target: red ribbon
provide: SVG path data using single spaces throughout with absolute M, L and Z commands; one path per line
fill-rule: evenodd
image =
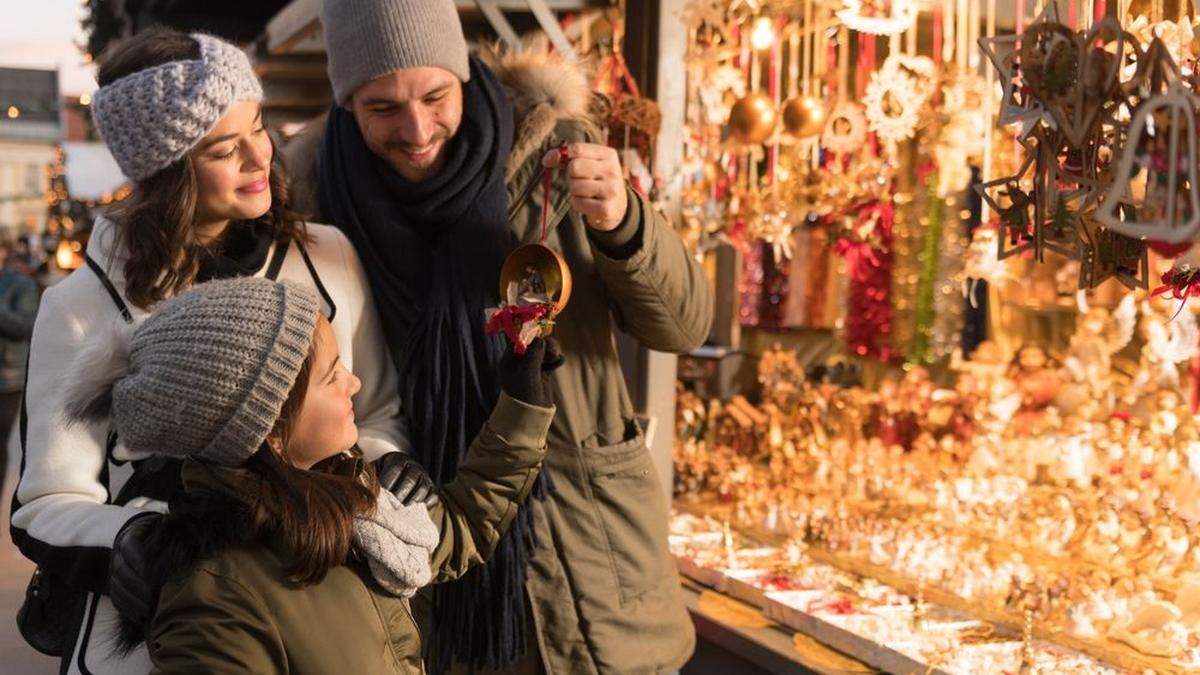
M 1162 284 L 1152 291 L 1152 298 L 1169 292 L 1174 299 L 1182 301 L 1180 305 L 1172 319 L 1180 313 L 1187 302 L 1188 298 L 1200 296 L 1200 270 L 1189 270 L 1185 271 L 1172 269 L 1164 273 L 1161 278 Z
M 548 219 L 551 201 L 551 193 L 553 177 L 553 169 L 547 166 L 543 171 L 543 198 L 541 216 L 541 232 L 539 243 L 544 243 L 547 237 L 548 231 Z M 570 158 L 568 147 L 565 144 L 557 149 L 559 156 L 559 167 L 565 167 Z
M 539 321 L 549 316 L 552 308 L 551 304 L 509 305 L 495 312 L 488 322 L 485 329 L 488 335 L 503 332 L 513 345 L 514 352 L 518 355 L 523 355 L 528 347 L 520 338 L 521 330 L 526 323 L 533 321 Z
M 881 264 L 872 247 L 869 243 L 852 241 L 847 238 L 839 238 L 834 245 L 834 253 L 846 259 L 848 268 L 853 280 L 860 283 L 866 281 L 870 275 L 872 268 L 877 268 Z

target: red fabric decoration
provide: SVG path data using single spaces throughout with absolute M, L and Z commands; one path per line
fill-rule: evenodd
M 893 312 L 890 299 L 893 261 L 893 235 L 894 213 L 892 205 L 886 202 L 874 202 L 859 208 L 857 216 L 860 225 L 873 220 L 875 224 L 869 237 L 842 237 L 835 243 L 834 251 L 846 258 L 850 281 L 844 330 L 845 343 L 850 352 L 861 357 L 872 357 L 884 362 L 891 362 L 896 357 L 891 342 Z

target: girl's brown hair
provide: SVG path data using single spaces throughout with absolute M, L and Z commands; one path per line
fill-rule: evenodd
M 204 247 L 195 236 L 193 228 L 198 200 L 196 176 L 190 156 L 186 156 L 152 176 L 135 184 L 130 196 L 113 207 L 109 215 L 117 223 L 119 240 L 128 256 L 124 266 L 127 298 L 144 310 L 191 285 L 196 277 Z M 151 28 L 118 44 L 102 58 L 98 72 L 98 85 L 104 86 L 122 77 L 168 62 L 200 58 L 199 44 L 187 34 L 164 28 Z M 271 208 L 254 222 L 231 223 L 231 227 L 250 227 L 256 222 L 267 224 L 274 241 L 301 240 L 304 236 L 303 223 L 289 208 L 286 172 L 272 139 L 272 163 L 268 182 L 272 198 Z
M 294 558 L 285 573 L 300 585 L 320 582 L 330 570 L 345 563 L 352 549 L 355 517 L 371 512 L 374 508 L 379 486 L 374 470 L 369 464 L 364 464 L 362 470 L 345 475 L 317 470 L 307 470 L 296 467 L 286 453 L 290 432 L 302 406 L 309 382 L 317 337 L 269 437 L 281 448 L 280 453 L 265 446 L 244 465 L 260 479 L 257 502 L 253 505 L 252 522 L 254 530 L 261 535 L 272 535 L 280 540 Z M 351 452 L 361 460 L 361 451 L 356 447 Z

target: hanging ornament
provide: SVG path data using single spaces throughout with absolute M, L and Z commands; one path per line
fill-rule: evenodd
M 927 57 L 895 54 L 888 58 L 868 83 L 862 100 L 871 129 L 886 143 L 893 145 L 913 136 L 921 121 L 920 111 L 937 91 L 937 69 L 935 63 Z
M 769 138 L 774 131 L 777 116 L 775 107 L 770 97 L 762 93 L 751 93 L 737 101 L 732 107 L 728 120 L 728 125 L 732 138 L 739 143 L 747 145 L 761 144 Z
M 998 258 L 1002 260 L 1034 249 L 1036 245 L 1035 187 L 1032 180 L 1035 158 L 1032 147 L 1027 153 L 1019 169 L 1014 175 L 995 179 L 976 185 L 975 189 L 988 204 L 996 215 L 999 223 L 998 238 Z
M 1180 301 L 1178 313 L 1190 298 L 1200 297 L 1200 260 L 1196 253 L 1190 253 L 1180 258 L 1161 276 L 1161 284 L 1152 291 L 1152 296 L 1158 296 L 1168 294 L 1174 299 Z
M 1146 242 L 1104 228 L 1089 214 L 1083 214 L 1081 218 L 1080 267 L 1080 277 L 1079 288 L 1092 290 L 1110 278 L 1114 278 L 1130 289 L 1149 289 L 1149 260 Z
M 823 129 L 826 117 L 823 105 L 816 98 L 805 96 L 790 99 L 784 104 L 782 117 L 785 132 L 796 138 L 806 138 L 818 135 Z
M 1050 111 L 1072 146 L 1076 148 L 1098 147 L 1104 141 L 1096 135 L 1101 125 L 1116 114 L 1120 104 L 1121 72 L 1123 64 L 1139 61 L 1140 52 L 1136 39 L 1122 29 L 1116 19 L 1109 17 L 1094 25 L 1081 39 L 1076 38 L 1080 53 L 1074 85 L 1067 104 L 1050 106 Z M 1084 172 L 1094 176 L 1094 161 L 1088 161 Z
M 866 140 L 867 128 L 867 120 L 864 114 L 862 106 L 848 101 L 844 101 L 837 104 L 826 121 L 821 140 L 822 146 L 831 152 L 841 154 L 847 154 L 855 152 L 862 148 Z
M 529 344 L 537 337 L 548 337 L 552 332 L 555 319 L 566 306 L 570 298 L 573 285 L 571 271 L 562 255 L 545 244 L 547 237 L 553 175 L 553 169 L 547 167 L 543 172 L 543 191 L 540 238 L 538 242 L 519 246 L 506 257 L 500 273 L 499 289 L 502 300 L 500 307 L 486 310 L 486 331 L 490 334 L 504 333 L 518 355 L 524 354 Z M 568 149 L 564 146 L 558 149 L 562 166 L 567 166 Z
M 1070 31 L 1061 25 L 1055 3 L 1046 3 L 1044 11 L 1024 31 L 1011 35 L 980 38 L 978 44 L 997 72 L 1002 91 L 998 122 L 1002 126 L 1019 125 L 1019 138 L 1027 138 L 1039 123 L 1045 126 L 1057 126 L 1054 118 L 1046 108 L 1046 98 L 1053 96 L 1056 100 L 1069 92 L 1078 75 L 1079 48 Z
M 919 122 L 918 112 L 925 101 L 916 82 L 908 75 L 898 72 L 894 72 L 884 76 L 880 70 L 867 85 L 862 101 L 870 128 L 886 143 L 895 144 L 912 137 Z
M 1114 174 L 1115 178 L 1095 216 L 1106 228 L 1131 237 L 1152 239 L 1175 243 L 1191 240 L 1200 228 L 1200 180 L 1197 168 L 1195 107 L 1190 93 L 1177 86 L 1169 92 L 1141 103 L 1129 127 L 1128 140 Z M 1122 205 L 1134 206 L 1132 215 Z
M 937 92 L 938 78 L 938 65 L 929 57 L 899 53 L 890 55 L 884 62 L 877 72 L 882 76 L 890 76 L 894 74 L 904 74 L 911 78 L 916 84 L 915 90 L 922 100 L 922 104 L 930 99 Z
M 917 16 L 918 8 L 916 0 L 843 0 L 844 8 L 836 12 L 837 17 L 850 29 L 863 33 L 889 36 L 898 34 L 913 26 Z
M 1033 95 L 1045 103 L 1065 99 L 1072 91 L 1077 81 L 1081 48 L 1072 32 L 1063 25 L 1042 20 L 1029 27 L 1021 37 L 1019 52 L 1020 71 L 1024 83 Z

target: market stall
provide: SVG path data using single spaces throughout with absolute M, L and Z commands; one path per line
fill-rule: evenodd
M 1191 245 L 1200 229 L 1195 9 L 1190 2 L 932 0 L 694 0 L 681 17 L 688 30 L 686 137 L 680 170 L 656 183 L 680 194 L 685 237 L 708 264 L 718 296 L 730 310 L 703 351 L 683 359 L 676 417 L 673 546 L 684 580 L 705 602 L 736 601 L 797 641 L 814 640 L 865 666 L 891 672 L 1188 672 L 1200 669 L 1200 395 L 1199 254 Z M 808 664 L 799 667 L 831 672 L 851 667 Z

